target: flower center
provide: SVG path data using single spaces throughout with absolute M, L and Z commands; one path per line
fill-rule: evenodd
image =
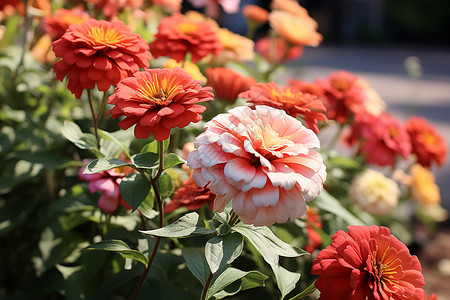
M 434 134 L 428 132 L 424 132 L 423 135 L 424 139 L 427 144 L 431 145 L 435 144 L 436 140 L 437 140 L 435 136 L 436 135 L 432 135 Z
M 192 23 L 184 22 L 186 23 L 183 23 L 179 24 L 179 30 L 183 33 L 187 35 L 191 35 L 198 30 L 198 26 L 196 24 Z
M 139 82 L 139 87 L 137 91 L 138 98 L 143 102 L 148 104 L 152 104 L 159 107 L 164 107 L 171 103 L 173 98 L 183 87 L 175 85 L 168 84 L 167 79 L 158 80 L 157 78 L 154 78 L 154 81 L 144 81 Z
M 396 251 L 393 249 L 387 248 L 381 257 L 377 259 L 378 246 L 377 249 L 372 252 L 372 264 L 374 271 L 375 279 L 378 284 L 389 285 L 394 285 L 399 282 L 397 279 L 401 272 L 401 262 L 395 256 L 388 252 Z
M 121 39 L 126 36 L 124 35 L 119 33 L 119 32 L 112 28 L 106 29 L 103 27 L 92 27 L 89 32 L 88 34 L 96 43 L 97 44 L 115 44 L 121 41 Z
M 344 91 L 349 89 L 350 87 L 350 83 L 349 81 L 342 78 L 334 78 L 331 83 L 332 87 L 340 91 Z

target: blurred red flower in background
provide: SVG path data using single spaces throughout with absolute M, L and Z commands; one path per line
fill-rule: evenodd
M 406 129 L 410 137 L 412 146 L 412 151 L 417 157 L 417 162 L 426 167 L 431 167 L 431 163 L 435 163 L 439 166 L 442 166 L 446 161 L 447 148 L 445 140 L 435 127 L 430 124 L 426 119 L 422 117 L 412 116 L 405 124 Z
M 416 256 L 411 256 L 407 247 L 389 232 L 389 228 L 374 226 L 348 226 L 348 233 L 341 230 L 332 236 L 333 243 L 320 252 L 313 262 L 311 274 L 321 276 L 315 283 L 316 288 L 321 292 L 319 299 L 334 299 L 338 300 L 357 299 L 394 299 L 398 300 L 425 299 L 425 294 L 422 288 L 425 282 L 421 270 L 420 263 Z
M 75 24 L 80 24 L 90 19 L 89 15 L 86 11 L 76 8 L 71 10 L 67 9 L 58 9 L 51 17 L 45 18 L 44 24 L 44 28 L 46 32 L 50 35 L 53 40 L 59 39 L 63 35 L 70 25 Z
M 314 250 L 319 249 L 322 243 L 322 239 L 320 235 L 315 229 L 314 227 L 321 229 L 322 227 L 322 222 L 321 222 L 319 213 L 315 210 L 310 207 L 308 207 L 308 209 L 306 213 L 306 225 L 307 231 L 308 243 L 304 248 L 304 249 L 312 254 Z
M 235 71 L 231 69 L 227 68 L 215 67 L 217 68 L 207 68 L 206 73 L 208 80 L 208 86 L 212 87 L 217 98 L 233 103 L 235 102 L 239 94 L 247 90 L 256 82 L 254 78 L 250 76 L 244 76 Z
M 279 63 L 291 61 L 295 60 L 301 57 L 303 53 L 303 46 L 294 46 L 290 45 L 283 39 L 279 37 L 271 38 L 267 37 L 263 37 L 256 42 L 255 48 L 256 52 L 260 53 L 266 60 L 272 63 Z
M 194 20 L 178 13 L 176 13 L 171 16 L 162 19 L 158 28 L 158 32 L 155 36 L 155 40 L 149 44 L 152 53 L 155 57 L 166 56 L 174 59 L 178 62 L 182 61 L 188 52 L 192 55 L 192 62 L 196 63 L 199 60 L 209 54 L 218 55 L 223 48 L 215 31 L 208 22 L 199 20 Z
M 108 103 L 115 106 L 106 115 L 111 114 L 113 119 L 123 116 L 127 117 L 117 124 L 123 129 L 127 129 L 136 124 L 134 131 L 136 138 L 147 138 L 151 132 L 155 139 L 159 141 L 167 139 L 170 135 L 171 129 L 175 127 L 183 128 L 192 122 L 195 123 L 201 120 L 201 114 L 206 108 L 195 103 L 213 100 L 213 95 L 210 91 L 211 87 L 201 87 L 200 82 L 195 80 L 183 69 L 176 66 L 173 70 L 169 69 L 148 69 L 144 71 L 135 73 L 133 76 L 126 78 L 119 83 L 113 94 L 109 97 Z
M 137 9 L 143 5 L 144 0 L 86 0 L 86 2 L 93 3 L 96 9 L 100 10 L 105 17 L 110 18 L 118 15 L 122 11 L 127 8 L 133 10 Z
M 130 31 L 130 29 L 121 21 L 110 22 L 103 20 L 90 19 L 81 24 L 70 26 L 61 38 L 53 42 L 53 48 L 57 57 L 63 58 L 54 64 L 53 68 L 56 74 L 56 78 L 62 81 L 67 74 L 68 76 L 68 88 L 79 99 L 84 89 L 93 89 L 97 83 L 97 88 L 101 91 L 107 91 L 112 85 L 114 86 L 122 79 L 130 76 L 141 68 L 149 67 L 149 61 L 152 57 L 148 50 L 148 46 L 145 40 L 139 35 Z

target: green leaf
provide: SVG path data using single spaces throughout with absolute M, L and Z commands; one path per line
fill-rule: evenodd
M 278 264 L 274 264 L 276 265 L 271 265 L 273 271 L 275 275 L 276 282 L 279 288 L 282 295 L 281 299 L 282 299 L 295 288 L 296 284 L 300 278 L 300 273 L 291 272 L 287 270 Z
M 132 155 L 131 159 L 134 164 L 137 168 L 148 169 L 157 168 L 159 165 L 159 159 L 158 155 L 150 152 L 147 153 Z
M 315 206 L 323 210 L 331 213 L 341 218 L 350 225 L 367 225 L 363 221 L 356 217 L 344 207 L 340 203 L 337 199 L 324 190 L 320 194 L 312 203 Z
M 233 233 L 225 236 L 216 236 L 208 240 L 208 241 L 205 247 L 205 256 L 209 266 L 212 273 L 216 273 L 219 268 L 228 264 L 229 264 L 242 254 L 241 253 L 243 248 L 243 239 L 241 235 L 237 233 Z
M 95 136 L 93 134 L 83 133 L 78 125 L 73 122 L 65 120 L 63 127 L 61 131 L 65 138 L 75 144 L 78 148 L 83 149 L 97 149 L 97 144 Z
M 143 177 L 140 173 L 131 173 L 124 177 L 119 186 L 120 192 L 125 201 L 132 207 L 132 211 L 134 212 L 146 198 L 149 193 L 151 189 L 151 185 L 147 179 Z
M 216 295 L 222 291 L 228 286 L 234 282 L 241 279 L 246 278 L 246 280 L 241 281 L 240 286 L 236 289 L 235 285 L 232 290 L 233 295 L 241 290 L 248 289 L 261 286 L 264 286 L 264 283 L 269 277 L 257 271 L 253 271 L 245 272 L 235 268 L 230 267 L 220 274 L 213 282 L 208 290 L 206 300 Z M 224 296 L 222 292 L 217 298 L 222 298 L 221 294 Z M 230 293 L 231 291 L 225 293 Z
M 146 218 L 150 219 L 154 218 L 157 213 L 154 209 L 153 211 L 154 203 L 154 193 L 152 188 L 144 200 L 141 204 L 140 203 L 139 210 Z
M 172 194 L 174 190 L 174 186 L 172 177 L 168 174 L 167 173 L 163 173 L 158 179 L 157 183 L 157 187 L 160 194 L 161 199 L 167 198 L 168 197 Z
M 210 273 L 209 268 L 204 256 L 202 248 L 182 248 L 182 254 L 185 259 L 188 268 L 197 279 L 201 282 L 203 286 L 205 285 Z
M 193 235 L 204 235 L 216 233 L 215 229 L 206 228 L 205 222 L 200 217 L 196 212 L 192 212 L 183 216 L 173 223 L 162 228 L 151 230 L 145 231 L 141 231 L 142 233 L 150 235 L 165 237 L 181 238 L 186 237 Z
M 121 150 L 126 153 L 126 154 L 129 158 L 129 151 L 128 146 L 123 143 L 116 138 L 114 133 L 110 133 L 106 131 L 99 129 L 98 128 L 98 132 L 100 136 L 106 140 L 109 140 L 113 142 L 120 147 Z M 122 133 L 123 131 L 124 130 L 120 130 L 119 133 Z
M 310 295 L 316 291 L 315 284 L 315 280 L 313 283 L 304 290 L 298 294 L 288 300 L 293 300 L 303 298 Z
M 131 249 L 127 244 L 120 240 L 106 240 L 93 244 L 92 244 L 81 251 L 99 251 L 97 250 L 116 252 L 120 254 L 123 258 L 135 260 L 142 263 L 147 267 L 148 262 L 148 258 L 142 253 L 136 250 Z
M 149 152 L 151 153 L 158 154 L 158 141 L 155 140 L 150 143 L 146 145 L 141 149 L 141 153 L 145 153 Z M 170 139 L 167 139 L 163 141 L 163 146 L 164 152 L 166 152 L 168 148 L 170 143 Z
M 116 158 L 102 158 L 91 161 L 88 165 L 87 165 L 83 173 L 84 174 L 92 174 L 104 171 L 111 169 L 120 167 L 125 166 L 133 166 L 130 164 L 125 162 L 120 159 Z
M 164 169 L 167 169 L 176 166 L 176 165 L 186 163 L 186 161 L 174 153 L 169 153 L 164 159 Z
M 271 265 L 277 264 L 279 260 L 279 256 L 290 257 L 296 257 L 304 255 L 309 254 L 309 253 L 299 248 L 286 243 L 281 240 L 266 226 L 260 227 L 256 227 L 252 225 L 248 225 L 241 223 L 239 223 L 231 229 L 241 234 L 258 250 L 263 257 L 265 261 Z

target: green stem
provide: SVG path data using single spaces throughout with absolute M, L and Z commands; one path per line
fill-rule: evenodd
M 97 144 L 98 149 L 100 149 L 100 140 L 98 134 L 98 121 L 97 116 L 94 109 L 92 99 L 91 92 L 92 91 L 88 89 L 87 91 L 89 104 L 92 116 L 94 129 L 94 133 L 96 138 Z
M 211 271 L 210 274 L 205 284 L 205 286 L 202 293 L 201 300 L 206 300 L 208 290 L 213 278 L 214 275 Z
M 97 121 L 101 119 L 106 103 L 107 99 L 107 95 L 109 95 L 105 92 L 104 91 L 103 95 L 100 107 L 99 107 L 96 117 Z

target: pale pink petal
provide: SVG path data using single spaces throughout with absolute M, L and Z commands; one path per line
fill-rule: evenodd
M 243 181 L 247 183 L 251 182 L 253 180 L 256 171 L 254 166 L 251 165 L 248 160 L 241 158 L 235 158 L 230 161 L 226 164 L 224 169 L 224 173 L 227 178 L 231 178 L 233 181 L 238 182 Z
M 262 189 L 251 189 L 253 190 L 249 191 L 250 194 L 251 192 L 253 201 L 256 207 L 261 207 L 274 206 L 278 203 L 279 195 L 279 189 L 269 184 L 265 184 L 267 185 Z
M 114 213 L 114 212 L 118 207 L 120 203 L 120 199 L 119 199 L 115 197 L 109 197 L 104 194 L 99 198 L 98 203 L 98 207 L 104 211 L 110 214 Z

